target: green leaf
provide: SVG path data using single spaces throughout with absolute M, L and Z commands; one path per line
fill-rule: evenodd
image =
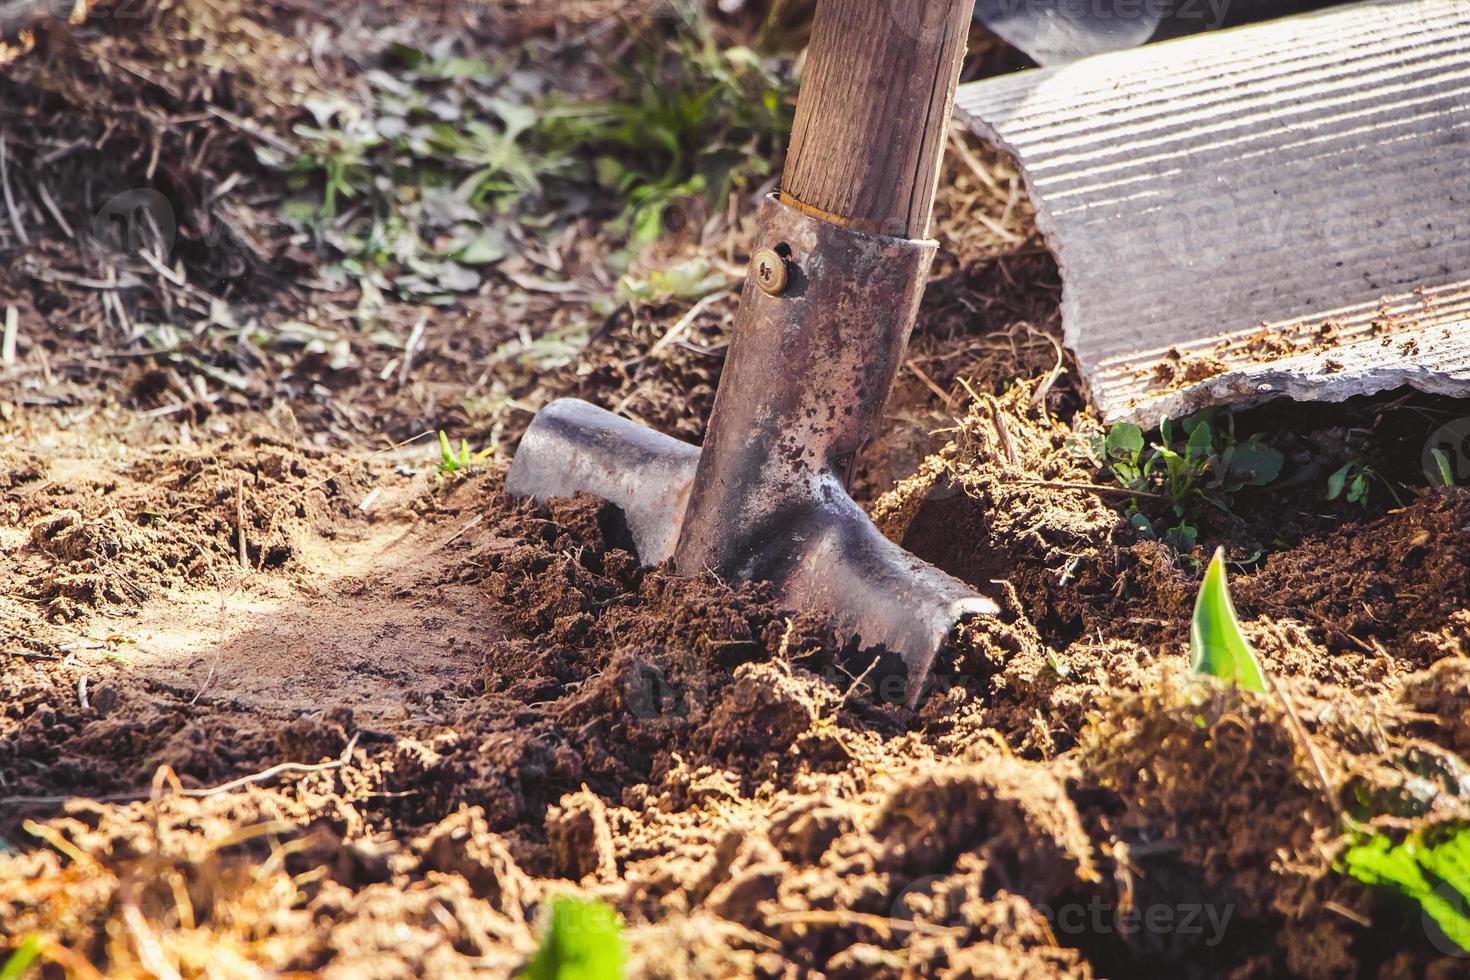
M 1167 464 L 1172 463 L 1177 464 L 1183 461 L 1183 457 L 1178 453 L 1163 444 L 1155 444 L 1153 448 L 1156 454 L 1155 458 L 1160 460 Z
M 1367 478 L 1365 472 L 1359 472 L 1353 479 L 1349 487 L 1348 493 L 1346 498 L 1349 503 L 1357 503 L 1363 501 L 1366 497 L 1368 486 Z
M 1455 483 L 1454 473 L 1447 455 L 1442 449 L 1436 447 L 1430 450 L 1430 454 L 1435 461 L 1442 484 L 1446 487 L 1453 487 Z
M 1195 605 L 1191 633 L 1192 665 L 1194 670 L 1263 694 L 1266 689 L 1264 677 L 1253 650 L 1241 630 L 1229 591 L 1223 557 L 1223 549 L 1218 547 L 1208 566 Z
M 1131 423 L 1121 422 L 1112 426 L 1108 431 L 1104 444 L 1106 455 L 1110 458 L 1122 460 L 1134 460 L 1142 450 L 1145 444 L 1144 435 L 1140 427 Z
M 394 42 L 389 45 L 388 52 L 406 67 L 415 68 L 428 62 L 429 57 L 425 51 L 402 42 Z
M 1112 471 L 1120 484 L 1127 488 L 1140 491 L 1146 488 L 1146 477 L 1136 466 L 1126 462 L 1116 462 L 1111 465 Z
M 1348 474 L 1352 468 L 1353 464 L 1349 462 L 1331 474 L 1327 481 L 1327 500 L 1333 501 L 1339 498 L 1343 492 Z
M 631 237 L 635 242 L 647 244 L 657 241 L 661 235 L 663 224 L 663 202 L 659 200 L 644 205 L 633 210 L 631 224 Z
M 1217 410 L 1213 408 L 1207 408 L 1196 412 L 1180 420 L 1180 425 L 1187 437 L 1193 434 L 1196 428 L 1202 425 L 1209 426 L 1215 416 Z
M 1235 445 L 1229 452 L 1226 465 L 1230 479 L 1243 485 L 1262 486 L 1270 483 L 1278 478 L 1284 465 L 1284 456 L 1280 451 L 1255 441 Z
M 1208 458 L 1213 450 L 1213 435 L 1211 427 L 1207 421 L 1200 421 L 1194 425 L 1190 432 L 1186 445 L 1186 456 L 1192 460 L 1202 460 Z
M 1165 541 L 1178 552 L 1185 553 L 1193 550 L 1197 543 L 1198 535 L 1198 529 L 1185 521 L 1177 525 L 1169 528 L 1165 537 Z
M 707 259 L 696 257 L 664 267 L 651 270 L 646 280 L 639 280 L 625 276 L 620 285 L 623 293 L 629 298 L 647 302 L 662 302 L 672 299 L 697 299 L 726 285 L 728 281 L 723 274 L 713 269 Z
M 603 901 L 564 896 L 552 899 L 545 933 L 540 946 L 517 980 L 623 980 L 626 963 L 626 950 L 616 912 Z
M 6 960 L 0 968 L 0 980 L 19 980 L 27 971 L 32 964 L 40 955 L 42 951 L 42 944 L 39 936 L 32 934 L 25 939 Z
M 461 79 L 484 78 L 493 76 L 493 69 L 488 63 L 479 59 L 460 57 L 450 57 L 428 66 L 428 75 L 442 79 Z
M 590 341 L 592 324 L 588 322 L 577 322 L 559 330 L 549 332 L 526 343 L 518 338 L 501 345 L 492 356 L 491 363 L 496 364 L 511 359 L 543 371 L 553 370 L 574 362 Z
M 467 266 L 486 265 L 498 262 L 509 254 L 511 250 L 509 238 L 502 228 L 487 227 L 479 230 L 478 234 L 462 234 L 457 241 L 464 242 L 449 256 L 459 263 Z
M 512 138 L 529 129 L 537 122 L 536 110 L 522 103 L 498 99 L 494 103 L 494 108 L 504 125 L 508 136 Z
M 1470 952 L 1470 825 L 1448 825 L 1414 832 L 1397 844 L 1381 833 L 1367 838 L 1345 851 L 1341 860 L 1342 869 L 1361 882 L 1398 893 L 1417 903 L 1442 936 L 1466 952 Z
M 1067 445 L 1069 452 L 1073 457 L 1085 460 L 1095 466 L 1101 465 L 1106 459 L 1106 434 L 1098 430 L 1089 429 L 1075 433 L 1069 438 Z

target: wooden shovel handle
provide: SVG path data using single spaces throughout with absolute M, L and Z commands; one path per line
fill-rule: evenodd
M 975 0 L 818 0 L 782 184 L 782 202 L 844 226 L 909 238 L 925 238 Z

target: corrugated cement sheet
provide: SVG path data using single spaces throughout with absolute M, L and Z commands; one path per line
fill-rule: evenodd
M 1470 0 L 1402 0 L 1367 3 L 1099 56 L 1065 66 L 1021 72 L 960 87 L 956 111 L 975 131 L 1012 152 L 1024 173 L 1042 231 L 1062 270 L 1064 330 L 1103 417 L 1150 424 L 1212 404 L 1283 396 L 1331 401 L 1406 384 L 1436 393 L 1470 394 Z

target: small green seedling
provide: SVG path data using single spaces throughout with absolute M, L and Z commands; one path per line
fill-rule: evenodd
M 544 936 L 538 949 L 517 980 L 623 980 L 627 954 L 617 914 L 609 905 L 600 900 L 563 896 L 551 900 Z
M 41 938 L 33 934 L 17 947 L 0 968 L 0 980 L 19 980 L 27 971 L 42 952 Z
M 441 457 L 436 466 L 438 474 L 441 478 L 470 470 L 484 463 L 494 452 L 494 446 L 472 452 L 467 441 L 461 438 L 457 453 L 445 432 L 439 429 L 438 435 Z
M 1429 453 L 1435 462 L 1442 485 L 1447 488 L 1455 486 L 1454 472 L 1447 454 L 1442 449 L 1432 448 Z
M 1328 477 L 1326 491 L 1327 500 L 1332 501 L 1343 498 L 1349 503 L 1356 503 L 1363 507 L 1367 506 L 1373 483 L 1375 480 L 1386 489 L 1400 507 L 1404 502 L 1391 482 L 1375 469 L 1357 460 L 1352 460 L 1336 470 Z
M 1397 844 L 1382 833 L 1368 837 L 1350 847 L 1341 858 L 1341 868 L 1360 882 L 1396 892 L 1417 903 L 1427 918 L 1444 938 L 1465 952 L 1470 954 L 1470 825 L 1440 827 L 1413 833 Z
M 1218 548 L 1210 561 L 1195 604 L 1191 633 L 1192 665 L 1196 672 L 1209 675 L 1258 693 L 1265 693 L 1266 687 L 1263 673 L 1252 648 L 1242 631 L 1229 593 L 1222 548 Z
M 1235 494 L 1247 488 L 1264 487 L 1278 480 L 1285 462 L 1284 455 L 1257 434 L 1243 440 L 1236 436 L 1233 415 L 1219 417 L 1207 410 L 1177 422 L 1164 418 L 1153 442 L 1140 427 L 1124 421 L 1082 438 L 1078 453 L 1102 468 L 1101 478 L 1111 478 L 1124 488 L 1144 496 L 1161 498 L 1166 512 L 1153 519 L 1142 512 L 1136 499 L 1127 512 L 1129 523 L 1145 538 L 1164 541 L 1182 555 L 1196 547 L 1202 504 L 1229 512 Z
M 289 173 L 300 182 L 319 172 L 322 177 L 322 201 L 318 213 L 321 220 L 329 222 L 336 217 L 340 200 L 353 198 L 371 184 L 371 153 L 384 142 L 366 119 L 352 114 L 350 119 L 333 126 L 297 126 L 294 133 L 301 138 L 303 147 L 296 158 L 289 163 Z

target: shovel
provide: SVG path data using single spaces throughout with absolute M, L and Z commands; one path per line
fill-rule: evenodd
M 766 581 L 787 605 L 825 617 L 855 647 L 887 653 L 870 682 L 879 695 L 915 705 L 958 623 L 970 617 L 997 614 L 997 604 L 885 539 L 846 490 L 856 455 L 873 435 L 903 357 L 936 246 L 926 235 L 974 0 L 821 0 L 817 7 L 781 189 L 762 203 L 756 241 L 704 445 L 699 449 L 576 399 L 558 399 L 539 412 L 520 443 L 506 482 L 509 493 L 542 501 L 587 491 L 621 508 L 640 560 L 646 567 L 671 560 L 679 575 Z

